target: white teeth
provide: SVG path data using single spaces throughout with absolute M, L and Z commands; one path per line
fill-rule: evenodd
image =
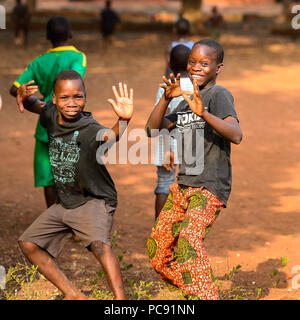
M 192 75 L 193 78 L 200 78 L 202 76 L 196 75 Z

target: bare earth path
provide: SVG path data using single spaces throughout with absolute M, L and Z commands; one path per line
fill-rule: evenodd
M 259 34 L 226 33 L 220 39 L 225 48 L 225 68 L 219 79 L 219 84 L 226 86 L 233 94 L 244 137 L 241 145 L 232 147 L 233 187 L 228 207 L 220 216 L 206 239 L 206 246 L 215 276 L 222 291 L 221 296 L 225 299 L 241 298 L 250 299 L 300 299 L 300 290 L 292 287 L 293 276 L 292 268 L 300 264 L 300 146 L 298 138 L 300 134 L 299 107 L 300 71 L 299 40 L 293 43 L 288 39 Z M 30 61 L 49 48 L 41 33 L 31 33 L 32 48 L 25 50 L 14 47 L 11 40 L 12 34 L 6 33 L 1 37 L 0 88 L 3 104 L 0 114 L 0 262 L 6 269 L 24 261 L 17 245 L 17 238 L 23 231 L 45 208 L 42 189 L 34 189 L 32 167 L 36 116 L 28 113 L 22 115 L 18 112 L 14 101 L 8 94 L 9 87 Z M 164 67 L 163 53 L 165 45 L 172 39 L 168 34 L 155 34 L 123 33 L 117 35 L 115 46 L 104 53 L 98 33 L 79 33 L 74 36 L 74 44 L 87 54 L 88 66 L 85 80 L 88 98 L 87 110 L 93 112 L 95 118 L 104 125 L 111 126 L 116 118 L 106 100 L 112 96 L 111 86 L 122 81 L 134 88 L 135 112 L 129 129 L 143 128 L 154 103 L 155 95 Z M 119 193 L 119 206 L 115 216 L 116 250 L 122 260 L 127 289 L 134 281 L 137 285 L 142 281 L 154 283 L 149 288 L 153 299 L 174 297 L 167 290 L 149 264 L 145 245 L 154 220 L 154 207 L 155 167 L 151 165 L 116 164 L 108 166 Z M 106 288 L 106 283 L 96 272 L 100 269 L 93 257 L 77 242 L 69 241 L 58 261 L 70 278 L 91 297 L 95 288 Z M 40 279 L 33 285 L 32 290 L 41 290 L 43 299 L 61 299 L 59 292 L 45 280 Z M 19 291 L 20 298 L 26 298 L 23 293 Z M 229 278 L 223 276 L 230 273 Z

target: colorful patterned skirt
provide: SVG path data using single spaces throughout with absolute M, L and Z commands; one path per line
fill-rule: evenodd
M 147 241 L 147 249 L 150 260 L 154 268 L 160 275 L 162 279 L 181 289 L 186 295 L 205 300 L 219 300 L 218 291 L 212 280 L 211 270 L 208 258 L 205 250 L 203 244 L 205 237 L 223 207 L 223 203 L 219 201 L 215 195 L 203 187 L 198 188 L 179 186 L 176 182 L 170 186 L 170 190 L 168 198 L 160 214 L 155 223 L 150 236 Z

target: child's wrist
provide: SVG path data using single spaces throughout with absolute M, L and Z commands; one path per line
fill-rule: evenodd
M 206 117 L 208 113 L 205 109 L 202 111 L 201 118 L 205 120 Z
M 128 119 L 128 118 L 119 117 L 119 121 L 124 121 L 129 122 L 131 118 Z
M 172 98 L 168 97 L 170 98 L 166 97 L 166 95 L 164 95 L 164 97 L 165 101 L 169 103 L 170 102 Z

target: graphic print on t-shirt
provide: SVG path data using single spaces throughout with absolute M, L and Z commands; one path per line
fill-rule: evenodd
M 205 122 L 202 118 L 191 111 L 186 111 L 184 112 L 177 112 L 178 115 L 177 120 L 176 126 L 180 132 L 182 132 L 187 129 L 204 129 L 205 123 Z
M 204 135 L 205 121 L 201 117 L 189 110 L 177 112 L 177 116 L 176 129 L 179 131 L 176 137 L 178 144 L 178 154 L 180 163 L 184 165 L 179 168 L 181 173 L 183 169 L 185 175 L 198 175 L 202 173 L 204 168 Z
M 78 148 L 76 142 L 79 132 L 76 130 L 73 135 L 73 136 L 69 141 L 65 141 L 61 138 L 54 138 L 50 139 L 49 149 L 50 161 L 55 181 L 57 184 L 62 185 L 73 183 L 75 180 L 75 164 L 79 161 L 80 153 L 80 148 Z

